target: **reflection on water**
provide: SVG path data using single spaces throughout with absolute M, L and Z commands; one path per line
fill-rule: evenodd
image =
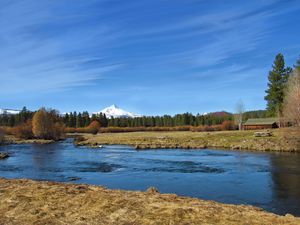
M 281 157 L 275 156 L 277 157 L 271 156 L 271 165 L 273 169 L 272 174 L 272 179 L 274 184 L 273 189 L 273 194 L 275 199 L 279 199 L 283 204 L 279 205 L 278 207 L 280 211 L 284 211 L 286 205 L 289 205 L 289 211 L 291 214 L 300 215 L 299 207 L 300 201 L 300 157 L 292 157 L 289 155 L 281 154 Z
M 11 157 L 0 161 L 0 176 L 8 178 L 28 178 L 40 180 L 50 180 L 66 182 L 83 183 L 102 185 L 112 188 L 134 190 L 144 190 L 151 186 L 157 187 L 160 192 L 196 197 L 227 203 L 242 204 L 249 204 L 261 207 L 267 210 L 281 214 L 289 213 L 300 216 L 300 155 L 293 154 L 244 152 L 220 150 L 155 150 L 137 151 L 127 146 L 105 146 L 101 149 L 90 149 L 85 147 L 75 148 L 70 140 L 48 145 L 27 144 L 21 145 L 0 146 L 0 151 L 10 152 Z
M 103 172 L 101 173 L 111 172 L 117 169 L 117 168 L 121 168 L 121 165 L 113 164 L 112 163 L 100 162 L 86 161 L 88 162 L 77 162 L 72 165 L 79 165 L 79 167 L 76 167 L 74 170 L 78 172 Z

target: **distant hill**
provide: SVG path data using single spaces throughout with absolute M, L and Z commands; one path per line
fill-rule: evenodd
M 207 115 L 218 116 L 221 117 L 226 116 L 230 116 L 233 114 L 225 111 L 217 111 L 219 112 L 213 112 L 205 114 Z

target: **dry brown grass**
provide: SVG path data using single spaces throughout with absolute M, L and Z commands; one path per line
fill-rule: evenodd
M 5 135 L 4 138 L 4 143 L 7 144 L 48 144 L 56 142 L 53 140 L 35 139 L 28 139 L 18 138 L 13 135 Z
M 187 131 L 179 132 L 146 132 L 124 133 L 107 133 L 94 135 L 86 134 L 82 134 L 84 138 L 76 144 L 81 145 L 86 145 L 95 146 L 105 144 L 122 144 L 135 146 L 137 149 L 158 148 L 204 148 L 211 147 L 215 148 L 238 149 L 266 151 L 300 151 L 300 149 L 295 147 L 291 142 L 290 139 L 286 139 L 282 134 L 289 130 L 290 136 L 291 137 L 297 138 L 297 134 L 289 129 L 277 129 L 272 130 L 273 136 L 271 137 L 254 137 L 254 131 L 231 131 L 209 132 L 191 132 Z
M 211 201 L 206 201 L 193 198 L 179 197 L 173 194 L 159 194 L 154 191 L 144 192 L 139 192 L 115 190 L 109 190 L 102 187 L 87 185 L 64 184 L 51 182 L 40 182 L 28 180 L 12 180 L 0 179 L 0 207 L 1 225 L 44 224 L 103 224 L 107 225 L 114 224 L 197 224 L 247 224 L 251 225 L 260 224 L 272 225 L 281 224 L 300 224 L 300 218 L 296 218 L 290 215 L 284 216 L 279 216 L 251 206 L 222 204 Z

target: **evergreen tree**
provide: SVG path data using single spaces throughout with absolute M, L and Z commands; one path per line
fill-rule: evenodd
M 9 116 L 8 119 L 8 123 L 4 125 L 7 125 L 11 127 L 15 126 L 15 117 L 13 116 Z
M 66 113 L 63 118 L 64 125 L 65 124 L 68 128 L 70 126 L 69 121 L 69 115 L 70 114 Z
M 97 121 L 97 115 L 96 114 L 92 114 L 91 121 L 89 122 Z
M 75 127 L 76 123 L 76 121 L 75 114 L 71 112 L 69 116 L 69 127 Z
M 79 112 L 76 118 L 76 127 L 79 128 L 79 127 L 83 127 L 82 116 L 80 112 Z
M 82 115 L 83 119 L 83 123 L 84 127 L 85 127 L 89 126 L 90 122 L 90 119 L 89 114 L 86 110 L 85 113 L 84 111 Z
M 269 80 L 268 84 L 268 88 L 266 91 L 267 95 L 265 96 L 265 100 L 267 100 L 267 107 L 268 115 L 271 116 L 276 116 L 278 112 L 280 117 L 282 113 L 282 108 L 284 97 L 284 89 L 285 89 L 288 78 L 292 70 L 288 67 L 285 67 L 284 56 L 280 53 L 276 55 L 274 62 L 272 66 L 272 70 L 269 72 L 268 79 Z

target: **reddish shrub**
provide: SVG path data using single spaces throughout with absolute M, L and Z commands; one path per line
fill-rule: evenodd
M 100 128 L 99 131 L 101 133 L 111 133 L 128 132 L 135 132 L 152 131 L 188 131 L 192 128 L 189 126 L 180 126 L 176 127 L 114 127 Z
M 208 125 L 203 126 L 191 127 L 190 130 L 194 132 L 203 132 L 220 131 L 233 130 L 237 129 L 236 125 L 231 121 L 225 121 L 221 124 L 217 125 L 206 126 Z
M 65 127 L 64 132 L 67 133 L 76 133 L 77 131 L 77 129 L 72 127 Z
M 59 140 L 65 138 L 65 132 L 64 134 L 65 126 L 63 123 L 59 122 L 55 122 L 54 125 L 53 131 L 51 132 L 53 132 L 52 136 L 54 137 L 54 140 Z
M 12 128 L 12 134 L 17 137 L 19 138 L 28 139 L 33 138 L 34 134 L 33 136 L 32 127 L 32 122 L 33 121 L 29 120 L 28 121 L 24 123 Z
M 236 130 L 237 128 L 237 126 L 231 121 L 224 121 L 221 126 L 222 128 L 222 130 Z
M 5 134 L 9 135 L 13 135 L 13 127 L 6 126 L 2 126 L 1 129 L 4 133 Z
M 86 128 L 86 132 L 88 133 L 97 134 L 99 129 L 100 129 L 100 123 L 97 121 L 92 121 L 88 127 Z
M 158 132 L 167 131 L 186 131 L 201 132 L 208 131 L 206 132 L 213 131 L 230 130 L 235 129 L 235 127 L 232 122 L 228 121 L 224 121 L 222 125 L 202 126 L 196 126 L 198 127 L 191 126 L 187 126 L 165 127 L 102 127 L 102 128 L 95 123 L 97 125 L 92 125 L 93 123 L 98 121 L 93 121 L 88 127 L 84 128 L 67 128 L 66 127 L 65 132 L 70 133 L 95 133 L 96 131 L 100 133 L 112 133 L 131 132 L 135 132 L 154 131 Z

